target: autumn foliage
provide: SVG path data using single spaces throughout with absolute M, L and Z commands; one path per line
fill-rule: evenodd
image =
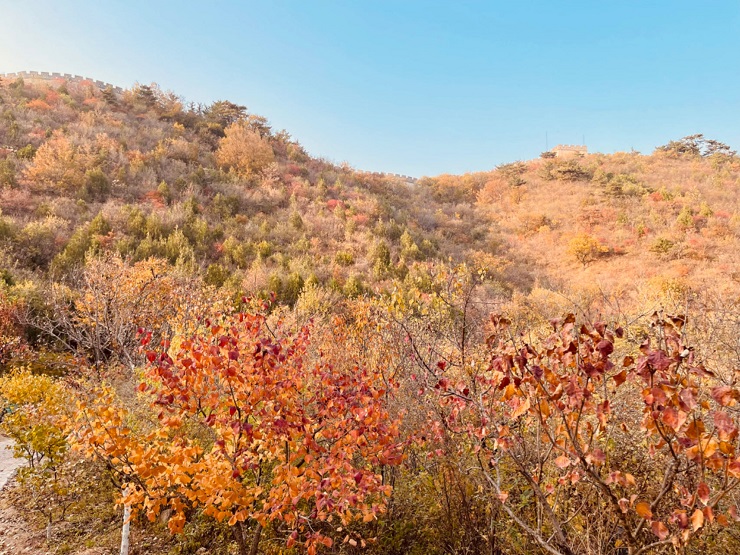
M 309 357 L 309 329 L 302 329 L 298 334 L 281 336 L 281 329 L 270 330 L 262 314 L 242 314 L 212 322 L 207 333 L 184 340 L 170 352 L 153 350 L 147 353 L 150 364 L 139 390 L 150 397 L 158 420 L 151 433 L 138 438 L 127 425 L 124 409 L 113 410 L 110 391 L 99 399 L 80 405 L 80 441 L 90 452 L 107 460 L 124 477 L 124 502 L 144 511 L 151 520 L 166 506 L 174 512 L 168 521 L 172 532 L 181 532 L 189 510 L 195 508 L 233 527 L 241 549 L 246 552 L 243 535 L 244 523 L 255 525 L 254 537 L 257 542 L 262 528 L 278 522 L 289 547 L 299 541 L 313 554 L 319 544 L 331 547 L 336 526 L 346 527 L 356 520 L 370 522 L 383 512 L 390 490 L 379 473 L 382 466 L 400 463 L 398 422 L 390 419 L 384 401 L 389 391 L 376 372 L 344 362 Z M 366 540 L 347 537 L 353 542 Z
M 612 360 L 625 331 L 609 329 L 605 324 L 577 325 L 572 314 L 562 320 L 552 321 L 553 333 L 536 344 L 519 340 L 510 332 L 510 322 L 501 317 L 493 317 L 489 360 L 476 362 L 464 373 L 447 373 L 442 363 L 435 383 L 430 383 L 444 410 L 444 419 L 438 423 L 438 433 L 464 436 L 462 446 L 477 463 L 487 489 L 506 514 L 545 551 L 556 555 L 588 552 L 588 543 L 600 540 L 599 553 L 621 545 L 631 554 L 644 553 L 668 543 L 681 550 L 697 536 L 740 519 L 732 493 L 740 483 L 737 406 L 740 390 L 699 363 L 681 338 L 684 317 L 654 317 L 655 334 L 640 345 L 638 353 Z
M 310 156 L 298 142 L 241 105 L 222 100 L 207 106 L 189 103 L 153 84 L 100 91 L 93 83 L 0 81 L 0 406 L 3 428 L 29 466 L 0 497 L 23 512 L 31 530 L 47 524 L 48 550 L 77 554 L 90 546 L 117 552 L 128 510 L 132 553 L 292 555 L 309 552 L 343 555 L 603 555 L 740 553 L 738 436 L 740 295 L 737 256 L 740 231 L 740 160 L 729 146 L 694 134 L 645 154 L 634 152 L 518 161 L 481 172 L 414 179 L 372 174 Z

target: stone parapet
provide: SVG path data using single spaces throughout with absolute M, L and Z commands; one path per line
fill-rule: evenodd
M 19 72 L 0 73 L 0 79 L 9 79 L 13 80 L 21 78 L 21 79 L 33 81 L 41 80 L 46 81 L 57 81 L 61 80 L 71 82 L 88 82 L 102 90 L 110 88 L 117 94 L 123 94 L 123 88 L 114 85 L 109 83 L 87 77 L 65 73 L 53 72 L 23 71 Z

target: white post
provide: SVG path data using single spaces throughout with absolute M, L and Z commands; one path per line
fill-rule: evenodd
M 129 555 L 130 537 L 130 528 L 131 506 L 128 504 L 124 505 L 123 520 L 121 542 L 120 555 Z

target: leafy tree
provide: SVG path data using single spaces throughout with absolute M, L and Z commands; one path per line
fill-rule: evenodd
M 263 168 L 275 161 L 274 153 L 268 141 L 261 136 L 259 132 L 251 129 L 246 121 L 240 120 L 225 128 L 225 136 L 220 142 L 215 155 L 218 165 L 227 170 L 232 170 L 241 175 L 247 177 L 256 173 Z
M 75 458 L 70 454 L 67 439 L 68 394 L 60 382 L 50 377 L 33 375 L 27 368 L 21 368 L 0 379 L 0 398 L 4 404 L 3 411 L 9 411 L 2 420 L 1 428 L 14 442 L 14 456 L 24 459 L 26 464 L 18 470 L 18 481 L 24 493 L 24 502 L 28 508 L 43 515 L 47 524 L 46 542 L 51 542 L 53 522 L 64 519 L 67 511 L 79 496 L 81 484 L 77 483 Z
M 167 506 L 173 511 L 168 527 L 174 532 L 182 532 L 190 508 L 198 508 L 219 521 L 228 521 L 241 555 L 256 554 L 263 528 L 271 523 L 283 529 L 289 547 L 302 543 L 309 554 L 315 554 L 319 545 L 331 546 L 337 526 L 346 527 L 357 520 L 372 521 L 383 511 L 390 490 L 377 472 L 379 465 L 399 462 L 398 423 L 389 417 L 384 401 L 387 389 L 380 375 L 370 369 L 353 366 L 350 361 L 308 358 L 309 332 L 306 328 L 296 335 L 285 334 L 259 314 L 241 314 L 211 323 L 208 331 L 181 342 L 171 356 L 164 352 L 150 351 L 147 356 L 151 363 L 140 389 L 149 392 L 159 421 L 157 429 L 141 438 L 128 426 L 126 412 L 109 391 L 80 405 L 78 416 L 78 438 L 83 446 L 112 465 L 125 480 L 124 503 L 145 512 L 151 520 Z M 207 430 L 207 442 L 189 438 L 192 428 Z M 248 524 L 252 530 L 251 548 L 244 535 Z
M 703 134 L 697 134 L 684 137 L 676 141 L 670 141 L 668 144 L 657 147 L 655 152 L 661 152 L 675 156 L 683 156 L 708 157 L 716 154 L 726 156 L 732 157 L 736 155 L 736 151 L 731 149 L 728 145 L 715 140 L 705 138 Z
M 585 233 L 582 233 L 571 239 L 568 245 L 568 252 L 573 256 L 585 267 L 591 262 L 608 251 L 608 247 L 603 245 L 595 238 Z
M 217 124 L 223 129 L 245 118 L 247 114 L 245 106 L 238 105 L 228 101 L 216 101 L 205 110 L 205 117 L 207 121 Z
M 43 143 L 39 148 L 31 164 L 26 171 L 26 177 L 44 187 L 64 193 L 76 192 L 84 185 L 86 169 L 85 164 L 78 151 L 66 135 L 56 131 L 50 139 Z

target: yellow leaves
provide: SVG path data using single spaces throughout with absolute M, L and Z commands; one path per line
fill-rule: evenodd
M 219 146 L 215 154 L 217 163 L 226 170 L 233 170 L 238 173 L 247 176 L 257 172 L 274 161 L 274 154 L 272 148 L 267 140 L 260 136 L 258 132 L 250 129 L 248 123 L 240 120 L 234 123 L 225 129 L 225 137 L 220 141 Z

